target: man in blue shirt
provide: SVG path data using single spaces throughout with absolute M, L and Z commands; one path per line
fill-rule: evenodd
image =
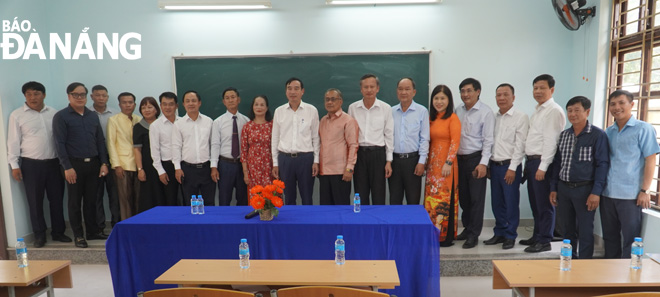
M 101 234 L 97 224 L 96 211 L 96 195 L 99 178 L 108 175 L 108 157 L 105 140 L 97 114 L 86 108 L 88 90 L 82 83 L 74 82 L 67 87 L 69 106 L 56 113 L 53 119 L 53 131 L 58 157 L 63 168 L 68 187 L 68 207 L 69 219 L 75 238 L 75 247 L 86 248 L 88 244 L 83 236 L 86 231 L 88 240 L 108 238 Z M 86 230 L 83 231 L 81 211 L 81 201 L 82 205 Z
M 421 194 L 421 183 L 425 168 L 426 159 L 428 154 L 430 134 L 428 110 L 423 106 L 413 101 L 416 91 L 415 84 L 412 78 L 402 78 L 397 84 L 397 95 L 400 103 L 392 108 L 392 112 L 394 124 L 394 148 L 392 166 L 392 174 L 388 181 L 391 205 L 403 205 L 404 192 L 408 205 L 419 205 Z
M 610 156 L 610 166 L 607 176 L 607 183 L 601 200 L 600 211 L 605 249 L 605 258 L 629 258 L 633 241 L 641 233 L 642 209 L 650 208 L 650 188 L 654 174 L 656 156 L 660 151 L 656 138 L 656 133 L 651 124 L 636 119 L 632 116 L 633 96 L 629 91 L 618 90 L 609 95 L 609 110 L 616 123 L 607 128 L 606 132 L 609 140 Z
M 461 219 L 465 228 L 462 233 L 457 236 L 457 240 L 466 240 L 462 247 L 466 249 L 476 247 L 478 238 L 482 230 L 487 180 L 486 178 L 487 168 L 491 155 L 492 146 L 494 141 L 493 135 L 495 122 L 494 114 L 491 108 L 479 100 L 481 88 L 480 82 L 473 78 L 467 78 L 459 84 L 463 104 L 456 109 L 456 113 L 461 122 L 461 137 L 457 156 L 459 173 L 459 203 L 463 211 Z
M 552 164 L 553 168 L 549 177 L 550 187 L 550 202 L 557 210 L 558 221 L 562 224 L 563 238 L 570 239 L 573 246 L 573 258 L 586 259 L 591 259 L 593 255 L 594 244 L 593 229 L 593 222 L 596 208 L 598 208 L 600 197 L 605 186 L 607 173 L 609 166 L 609 150 L 607 136 L 603 130 L 590 124 L 588 120 L 591 103 L 587 97 L 577 96 L 568 101 L 566 108 L 568 120 L 573 125 L 560 133 L 557 151 Z

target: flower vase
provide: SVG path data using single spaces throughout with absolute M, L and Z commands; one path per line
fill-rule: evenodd
M 260 220 L 263 221 L 269 221 L 273 220 L 273 215 L 271 211 L 271 209 L 263 209 L 260 213 Z

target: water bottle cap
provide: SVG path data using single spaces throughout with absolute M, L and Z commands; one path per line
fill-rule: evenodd
M 244 238 L 239 241 L 242 243 L 247 243 L 247 239 Z
M 355 196 L 358 197 L 360 196 L 359 193 L 355 193 Z
M 202 198 L 202 195 L 197 195 L 197 198 L 200 199 Z
M 642 238 L 640 237 L 635 237 L 634 241 L 637 242 L 642 242 Z
M 337 235 L 337 239 L 343 239 L 343 235 Z
M 22 242 L 25 240 L 22 238 L 18 238 L 17 240 L 18 242 Z
M 192 195 L 191 199 L 195 199 L 196 197 L 196 195 Z
M 565 239 L 564 238 L 563 243 L 568 244 L 570 244 L 571 240 L 570 242 L 570 239 Z

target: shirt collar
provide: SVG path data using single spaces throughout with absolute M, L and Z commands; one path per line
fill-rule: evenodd
M 415 111 L 416 109 L 416 102 L 413 100 L 408 108 L 408 110 Z M 400 103 L 393 107 L 393 109 L 402 111 L 403 112 L 401 105 L 401 103 Z
M 470 110 L 479 110 L 482 103 L 480 99 L 474 104 Z M 469 111 L 465 105 L 464 102 L 461 106 L 465 111 Z
M 504 113 L 506 114 L 501 114 L 498 108 L 498 111 L 497 109 L 496 115 L 499 116 L 505 116 L 503 115 L 513 116 L 514 112 L 514 108 L 513 106 L 506 112 Z
M 585 133 L 591 133 L 592 131 L 592 126 L 588 120 L 587 121 L 585 128 L 581 131 L 582 132 L 578 135 Z M 575 131 L 572 125 L 569 129 L 573 132 L 570 134 L 574 134 L 575 132 Z
M 23 107 L 23 111 L 27 111 L 31 110 L 36 112 L 41 113 L 49 110 L 49 107 L 45 105 L 44 106 L 41 111 L 36 111 L 30 108 L 27 104 L 28 103 L 24 103 Z
M 364 104 L 364 98 L 363 98 L 357 102 L 357 107 L 361 107 L 362 108 L 367 109 L 365 105 Z M 373 105 L 372 104 L 372 108 L 376 107 L 380 107 L 379 100 L 377 97 L 376 98 Z
M 332 114 L 329 113 L 328 115 L 330 119 L 334 119 L 333 120 L 338 118 L 342 116 L 343 115 L 343 111 L 344 110 L 340 109 L 338 111 Z
M 545 108 L 549 106 L 554 103 L 554 99 L 552 96 L 551 98 L 547 100 L 547 101 L 542 104 L 536 106 L 536 109 L 540 109 Z
M 70 104 L 66 107 L 70 113 L 74 113 L 79 114 L 76 110 L 72 108 Z M 90 110 L 85 106 L 83 110 L 83 116 L 87 115 L 87 114 L 92 111 Z
M 298 109 L 304 109 L 304 103 L 301 99 L 300 105 L 299 103 Z M 287 102 L 286 104 L 286 108 L 292 110 L 293 110 L 290 105 L 291 104 Z M 238 112 L 237 113 L 238 115 Z

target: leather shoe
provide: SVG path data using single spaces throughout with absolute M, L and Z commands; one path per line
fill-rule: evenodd
M 489 239 L 484 241 L 484 244 L 487 245 L 493 245 L 497 244 L 502 243 L 506 240 L 505 239 L 503 236 L 493 236 L 493 237 Z
M 88 246 L 87 242 L 86 242 L 85 238 L 81 237 L 75 237 L 75 246 L 81 248 L 87 248 Z
M 502 246 L 502 249 L 510 249 L 514 247 L 515 243 L 515 239 L 505 239 Z
M 46 240 L 45 235 L 41 237 L 37 237 L 32 245 L 36 248 L 40 248 L 45 246 L 46 242 Z
M 456 240 L 466 240 L 467 238 L 467 232 L 464 228 L 463 232 L 460 233 L 456 238 Z
M 52 239 L 53 241 L 66 242 L 72 242 L 72 239 L 69 237 L 63 234 L 51 234 Z
M 536 239 L 532 237 L 532 238 L 521 240 L 518 242 L 522 245 L 532 246 L 533 245 L 537 243 Z
M 86 236 L 87 240 L 104 240 L 108 238 L 108 236 L 101 233 L 96 233 L 98 234 L 89 234 Z
M 536 253 L 540 252 L 549 251 L 551 250 L 551 244 L 549 243 L 541 243 L 537 242 L 537 243 L 524 249 L 525 252 L 532 253 Z
M 440 247 L 450 247 L 454 245 L 455 244 L 451 241 L 443 241 L 439 243 Z
M 463 249 L 467 249 L 474 248 L 477 244 L 478 241 L 477 238 L 467 238 L 465 242 L 462 246 Z

